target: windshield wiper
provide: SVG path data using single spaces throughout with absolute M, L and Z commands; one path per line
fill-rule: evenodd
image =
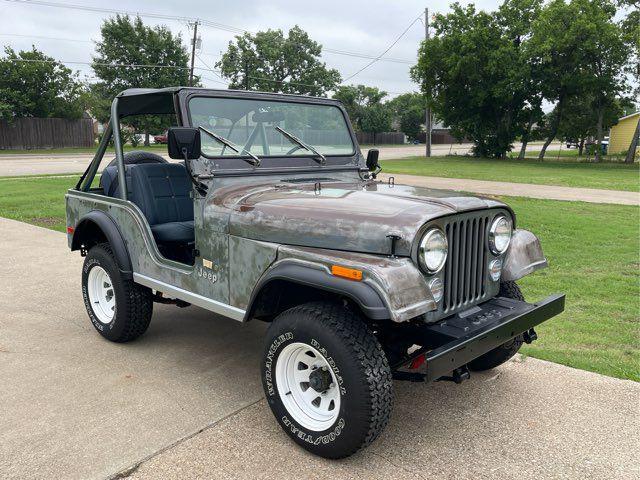
M 300 147 L 305 149 L 313 153 L 319 157 L 319 159 L 314 159 L 323 166 L 326 162 L 326 157 L 312 146 L 305 143 L 294 135 L 278 126 L 274 128 L 281 133 L 287 138 L 294 143 L 298 144 Z
M 229 140 L 213 132 L 212 132 L 201 126 L 199 126 L 200 129 L 210 136 L 215 140 L 236 152 L 237 153 L 245 153 L 253 159 L 251 160 L 247 159 L 243 159 L 254 166 L 259 167 L 262 161 L 254 154 L 247 150 L 243 147 L 236 145 Z

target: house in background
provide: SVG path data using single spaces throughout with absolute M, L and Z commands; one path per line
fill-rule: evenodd
M 608 149 L 608 153 L 613 154 L 626 153 L 628 150 L 636 130 L 638 123 L 640 120 L 640 111 L 626 116 L 619 119 L 617 124 L 611 127 Z

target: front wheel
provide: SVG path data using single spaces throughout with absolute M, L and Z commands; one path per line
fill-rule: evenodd
M 326 458 L 343 458 L 372 443 L 387 425 L 392 410 L 393 392 L 391 372 L 385 355 L 378 341 L 359 316 L 340 305 L 326 302 L 314 302 L 289 309 L 278 316 L 268 330 L 262 364 L 262 379 L 267 400 L 276 419 L 288 435 L 297 443 L 310 452 Z

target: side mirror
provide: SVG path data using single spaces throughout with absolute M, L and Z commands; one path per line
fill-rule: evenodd
M 175 159 L 181 159 L 185 160 L 190 159 L 199 159 L 201 152 L 201 140 L 199 128 L 183 127 L 169 127 L 167 135 L 168 153 L 170 158 Z
M 374 172 L 379 168 L 379 164 L 378 160 L 379 156 L 379 150 L 375 149 L 370 149 L 368 152 L 366 160 L 366 165 L 368 170 L 372 172 Z

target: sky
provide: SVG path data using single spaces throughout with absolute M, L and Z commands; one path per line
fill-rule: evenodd
M 326 0 L 322 2 L 308 2 L 296 0 L 272 0 L 263 3 L 257 0 L 223 1 L 198 0 L 175 2 L 160 0 L 113 1 L 108 2 L 92 0 L 45 0 L 46 4 L 73 5 L 201 19 L 221 26 L 199 25 L 198 30 L 203 41 L 196 67 L 215 69 L 214 65 L 236 33 L 226 26 L 252 31 L 280 28 L 285 31 L 297 24 L 326 49 L 337 50 L 377 57 L 383 52 L 409 27 L 406 33 L 382 58 L 388 58 L 396 61 L 378 61 L 347 82 L 376 86 L 388 92 L 390 97 L 406 92 L 417 91 L 417 85 L 409 78 L 409 70 L 416 57 L 418 47 L 425 34 L 423 18 L 408 26 L 429 7 L 431 12 L 446 12 L 450 2 L 438 0 L 426 4 L 411 0 L 381 1 L 352 1 Z M 3 24 L 0 34 L 0 45 L 11 45 L 15 50 L 30 49 L 32 45 L 58 60 L 65 62 L 90 62 L 94 51 L 94 42 L 100 38 L 100 26 L 103 20 L 114 14 L 48 6 L 27 0 L 0 0 L 0 14 Z M 337 69 L 345 79 L 371 62 L 370 58 L 361 58 L 324 51 L 323 60 L 329 67 Z M 189 43 L 191 35 L 186 21 L 151 18 L 142 16 L 144 23 L 165 25 L 175 33 L 181 33 L 185 46 Z M 215 73 L 196 69 L 205 87 L 226 89 L 226 85 Z M 69 63 L 69 67 L 92 79 L 91 66 Z M 482 0 L 474 2 L 479 8 L 494 10 L 499 1 Z

